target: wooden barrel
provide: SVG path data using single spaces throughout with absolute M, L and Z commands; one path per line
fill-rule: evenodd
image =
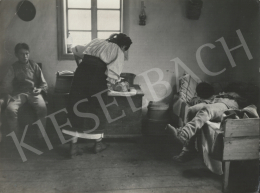
M 166 121 L 170 119 L 169 114 L 169 104 L 164 103 L 162 102 L 158 102 L 150 101 L 147 108 L 148 108 L 147 117 L 148 119 L 158 121 Z
M 148 105 L 148 110 L 147 115 L 143 122 L 143 134 L 148 135 L 166 135 L 165 128 L 170 122 L 169 108 L 169 104 L 158 102 L 150 101 Z
M 70 91 L 71 84 L 73 79 L 74 75 L 60 75 L 59 72 L 57 72 L 56 77 L 56 81 L 55 88 L 54 92 L 57 93 L 69 93 Z
M 146 119 L 148 118 L 144 119 L 142 127 L 142 133 L 145 135 L 165 135 L 167 134 L 165 130 L 165 129 L 167 125 L 171 121 L 167 120 L 163 121 L 157 120 Z
M 57 112 L 62 110 L 63 109 L 67 109 L 68 103 L 68 101 L 69 93 L 54 93 L 53 96 L 52 101 L 53 99 L 53 108 L 54 112 Z M 55 118 L 59 125 L 62 125 L 66 123 L 68 118 L 68 114 L 64 111 L 61 112 L 55 116 Z

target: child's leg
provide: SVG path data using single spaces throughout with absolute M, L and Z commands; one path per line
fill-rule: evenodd
M 7 119 L 7 121 L 10 131 L 15 131 L 17 135 L 18 134 L 19 134 L 18 117 L 17 118 L 18 110 L 26 101 L 27 100 L 26 95 L 20 94 L 15 96 L 14 96 L 10 101 L 6 108 L 5 112 Z
M 201 103 L 197 104 L 188 108 L 188 110 L 186 120 L 188 122 L 192 120 L 201 109 L 206 108 L 204 107 L 208 104 L 204 103 Z M 191 137 L 187 145 L 186 143 L 183 148 L 183 151 L 193 151 L 194 153 L 195 149 L 195 143 L 197 138 L 196 133 L 195 135 Z
M 193 106 L 190 106 L 188 109 L 187 115 L 186 117 L 186 121 L 188 122 L 192 120 L 196 115 L 198 112 L 199 111 L 204 108 L 207 104 L 205 103 L 200 103 Z
M 46 118 L 45 118 L 47 115 L 47 109 L 46 104 L 41 94 L 35 96 L 35 95 L 30 94 L 29 96 L 28 94 L 28 101 L 34 108 L 36 112 L 37 116 L 41 121 L 44 128 L 45 130 L 46 128 Z M 38 137 L 41 138 L 43 137 L 40 130 L 38 130 Z
M 190 121 L 182 128 L 182 133 L 183 131 L 186 135 L 188 139 L 189 139 L 197 133 L 198 129 L 201 129 L 204 124 L 208 121 L 213 120 L 217 121 L 221 121 L 224 111 L 225 111 L 229 108 L 223 103 L 216 103 L 212 104 L 207 104 L 199 111 L 198 112 L 194 118 Z

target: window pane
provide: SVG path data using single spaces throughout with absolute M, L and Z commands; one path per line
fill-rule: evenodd
M 68 0 L 68 8 L 91 8 L 91 0 Z
M 116 33 L 121 33 L 119 32 L 115 32 L 117 31 L 113 32 L 98 32 L 97 36 L 98 35 L 97 37 L 101 39 L 108 39 L 111 34 Z
M 73 46 L 86 44 L 90 42 L 91 40 L 91 32 L 77 32 L 71 31 L 70 32 L 69 31 L 71 38 L 72 36 Z
M 71 30 L 91 30 L 91 11 L 87 10 L 69 10 L 68 13 L 68 29 Z
M 98 30 L 120 30 L 120 11 L 109 11 L 99 10 L 97 15 L 98 25 Z
M 110 8 L 119 9 L 120 7 L 120 0 L 97 0 L 97 8 Z

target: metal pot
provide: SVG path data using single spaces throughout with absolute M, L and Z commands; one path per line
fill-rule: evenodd
M 134 84 L 134 80 L 136 76 L 135 74 L 131 73 L 121 73 L 120 77 L 124 78 L 124 80 L 128 82 L 130 87 L 132 87 Z

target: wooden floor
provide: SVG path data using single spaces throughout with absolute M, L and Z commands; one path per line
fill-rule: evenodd
M 86 147 L 92 146 L 94 142 L 88 141 L 79 144 L 85 150 L 84 154 L 73 159 L 68 159 L 67 155 L 68 145 L 55 144 L 54 149 L 50 150 L 46 147 L 43 151 L 43 155 L 37 155 L 25 149 L 24 151 L 28 161 L 23 162 L 14 144 L 9 142 L 0 145 L 0 193 L 78 193 L 87 192 L 146 193 L 154 192 L 171 193 L 221 193 L 222 177 L 212 174 L 204 165 L 200 156 L 194 160 L 185 164 L 178 164 L 171 161 L 171 157 L 178 154 L 181 149 L 180 145 L 175 143 L 170 139 L 163 137 L 144 137 L 136 139 L 106 139 L 105 142 L 110 145 L 107 150 L 98 154 L 92 154 Z

